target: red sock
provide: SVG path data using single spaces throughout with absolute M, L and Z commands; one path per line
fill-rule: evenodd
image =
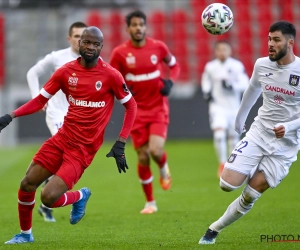
M 35 191 L 33 192 L 25 192 L 19 189 L 18 194 L 18 209 L 19 217 L 20 227 L 22 231 L 26 231 L 32 228 L 32 212 L 35 205 Z
M 150 202 L 154 200 L 153 193 L 152 179 L 153 179 L 151 171 L 149 166 L 141 166 L 139 163 L 138 166 L 138 173 L 142 186 L 144 192 L 146 197 L 147 202 Z
M 51 207 L 52 208 L 67 206 L 67 205 L 72 204 L 76 202 L 80 199 L 80 192 L 78 191 L 68 191 L 62 195 Z
M 167 156 L 166 152 L 164 152 L 160 160 L 155 162 L 158 164 L 159 168 L 163 168 L 167 160 Z

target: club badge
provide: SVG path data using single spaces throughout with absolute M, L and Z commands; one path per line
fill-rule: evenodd
M 97 81 L 95 85 L 96 90 L 99 91 L 100 90 L 102 86 L 102 82 L 101 81 Z
M 291 74 L 289 80 L 289 85 L 293 86 L 295 86 L 293 87 L 298 86 L 299 82 L 299 80 L 300 76 Z

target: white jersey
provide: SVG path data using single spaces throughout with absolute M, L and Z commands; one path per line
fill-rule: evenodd
M 39 77 L 44 74 L 49 73 L 53 74 L 56 70 L 68 62 L 76 59 L 80 56 L 73 52 L 70 47 L 65 49 L 51 52 L 53 53 L 48 54 L 28 71 L 27 75 L 27 79 L 31 94 L 33 99 L 39 94 L 40 90 L 39 81 Z M 66 115 L 69 105 L 63 92 L 60 90 L 48 101 L 48 105 L 46 111 L 46 118 L 47 124 L 52 134 L 53 134 L 52 130 L 49 126 L 49 122 L 55 126 L 61 126 L 65 115 Z
M 300 78 L 300 58 L 295 56 L 295 61 L 287 65 L 279 65 L 275 62 L 272 62 L 268 57 L 264 57 L 257 60 L 255 64 L 253 73 L 251 78 L 250 83 L 253 88 L 261 88 L 263 97 L 263 104 L 260 108 L 257 116 L 253 125 L 270 135 L 269 139 L 274 139 L 275 137 L 273 130 L 274 126 L 278 123 L 288 122 L 296 119 L 300 117 L 300 88 L 299 84 Z M 300 138 L 299 130 L 294 131 L 290 131 L 280 140 L 295 144 L 299 144 Z
M 239 108 L 241 100 L 241 95 L 249 85 L 249 78 L 245 72 L 243 64 L 239 61 L 233 58 L 229 57 L 223 63 L 219 59 L 215 59 L 207 63 L 203 73 L 201 82 L 202 90 L 204 94 L 211 93 L 213 100 L 209 103 L 209 107 L 210 111 L 213 109 L 220 109 L 229 110 L 236 113 Z M 229 90 L 225 89 L 222 85 L 222 80 L 224 80 L 231 84 L 233 89 Z

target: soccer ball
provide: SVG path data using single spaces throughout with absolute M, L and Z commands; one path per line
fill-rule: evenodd
M 214 35 L 220 35 L 226 32 L 232 27 L 234 19 L 233 14 L 230 8 L 224 4 L 220 3 L 214 3 L 212 4 L 211 4 L 205 8 L 202 14 L 202 24 L 205 29 L 206 30 L 210 33 Z

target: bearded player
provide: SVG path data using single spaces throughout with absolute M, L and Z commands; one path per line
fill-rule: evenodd
M 175 58 L 170 52 L 167 46 L 161 41 L 150 38 L 146 38 L 146 16 L 142 11 L 136 10 L 126 16 L 127 31 L 131 39 L 120 45 L 113 50 L 110 62 L 111 65 L 121 72 L 129 88 L 137 103 L 137 116 L 133 127 L 130 134 L 133 144 L 138 156 L 138 173 L 141 184 L 146 197 L 146 202 L 145 206 L 141 211 L 142 214 L 152 214 L 158 210 L 153 194 L 153 188 L 152 184 L 153 178 L 150 168 L 150 159 L 154 159 L 160 170 L 160 185 L 165 190 L 169 190 L 171 186 L 171 176 L 167 160 L 167 155 L 164 149 L 169 121 L 169 111 L 168 96 L 174 81 L 177 79 L 180 70 Z M 162 79 L 161 66 L 162 62 L 170 67 L 169 79 Z

